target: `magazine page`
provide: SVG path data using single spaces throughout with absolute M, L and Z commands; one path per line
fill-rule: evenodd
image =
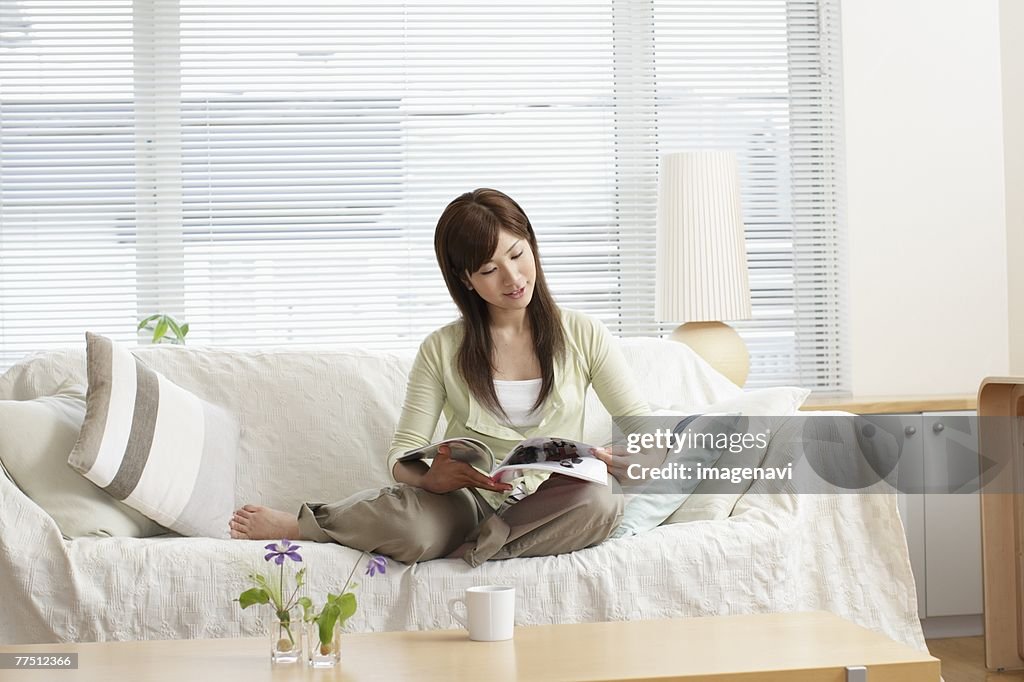
M 504 481 L 525 470 L 539 470 L 566 475 L 594 482 L 603 485 L 607 485 L 607 465 L 592 455 L 593 446 L 572 440 L 547 437 L 539 437 L 521 441 L 491 473 L 496 480 Z
M 448 445 L 453 459 L 465 462 L 484 471 L 488 471 L 493 465 L 493 456 L 487 445 L 480 441 L 472 438 L 455 438 L 437 442 L 405 453 L 397 459 L 401 462 L 424 459 L 434 459 L 440 445 Z

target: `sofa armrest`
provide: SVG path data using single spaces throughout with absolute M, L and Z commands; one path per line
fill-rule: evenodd
M 0 472 L 0 595 L 5 595 L 3 607 L 0 611 L 0 642 L 7 644 L 54 641 L 53 629 L 50 623 L 53 609 L 60 611 L 66 608 L 63 602 L 79 591 L 71 565 L 68 547 L 55 521 L 28 497 L 5 475 Z
M 26 528 L 31 529 L 33 534 L 37 534 L 41 531 L 52 534 L 58 539 L 63 540 L 63 536 L 55 521 L 39 506 L 19 489 L 0 466 L 0 546 L 6 543 L 11 543 L 21 537 Z

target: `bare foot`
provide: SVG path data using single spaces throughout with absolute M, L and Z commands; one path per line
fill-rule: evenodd
M 275 540 L 284 539 L 297 540 L 301 539 L 298 521 L 294 514 L 256 505 L 246 505 L 235 511 L 229 525 L 231 537 L 237 539 L 260 540 Z

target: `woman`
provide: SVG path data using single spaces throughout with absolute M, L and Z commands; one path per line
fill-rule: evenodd
M 452 200 L 440 218 L 435 231 L 435 253 L 449 291 L 462 318 L 430 334 L 421 345 L 409 377 L 404 406 L 387 461 L 398 486 L 362 492 L 334 504 L 307 504 L 295 515 L 249 504 L 238 510 L 230 523 L 232 537 L 251 539 L 290 538 L 339 543 L 370 552 L 385 554 L 405 563 L 442 557 L 461 557 L 473 567 L 489 559 L 560 554 L 602 542 L 616 527 L 622 515 L 622 495 L 613 495 L 610 487 L 560 475 L 526 475 L 514 496 L 509 484 L 499 483 L 442 450 L 432 462 L 397 462 L 400 454 L 429 444 L 442 410 L 449 421 L 445 437 L 471 436 L 485 442 L 496 453 L 508 453 L 520 440 L 538 435 L 581 440 L 586 389 L 591 385 L 611 415 L 632 416 L 649 412 L 613 339 L 602 324 L 580 313 L 559 309 L 546 286 L 534 232 L 527 215 L 515 201 L 495 189 L 479 189 Z M 599 449 L 597 453 L 618 477 L 625 466 L 620 457 Z

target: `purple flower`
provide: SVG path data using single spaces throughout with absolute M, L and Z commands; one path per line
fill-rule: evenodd
M 384 556 L 376 555 L 371 557 L 367 564 L 366 572 L 364 573 L 372 577 L 378 573 L 382 574 L 386 573 L 387 560 Z
M 271 561 L 272 558 L 277 565 L 283 565 L 286 556 L 296 562 L 301 562 L 302 558 L 297 551 L 302 546 L 293 544 L 287 539 L 283 539 L 278 543 L 266 545 L 264 548 L 271 551 L 265 556 L 265 561 Z

